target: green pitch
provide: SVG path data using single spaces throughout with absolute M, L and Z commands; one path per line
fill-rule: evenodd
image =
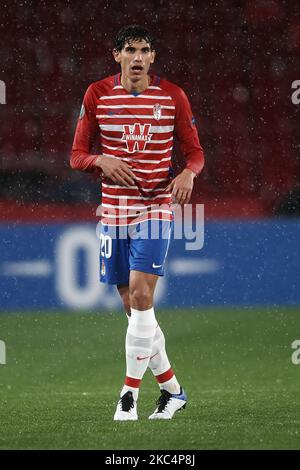
M 150 421 L 146 418 L 154 409 L 159 390 L 149 370 L 146 374 L 141 389 L 138 409 L 139 422 L 114 423 L 112 419 L 124 375 L 124 338 L 127 321 L 123 314 L 60 313 L 0 314 L 0 339 L 6 342 L 7 365 L 0 365 L 0 449 L 254 449 L 300 449 L 300 396 L 299 392 L 300 365 L 293 365 L 291 343 L 300 337 L 300 309 L 277 309 L 256 309 L 197 310 L 158 312 L 157 316 L 167 339 L 167 348 L 174 370 L 188 393 L 189 402 L 185 411 L 178 413 L 172 421 Z

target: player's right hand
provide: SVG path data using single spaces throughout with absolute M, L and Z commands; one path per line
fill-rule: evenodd
M 130 167 L 127 163 L 118 158 L 100 155 L 96 161 L 96 166 L 100 167 L 105 176 L 106 176 L 116 183 L 127 187 L 135 185 L 135 176 Z

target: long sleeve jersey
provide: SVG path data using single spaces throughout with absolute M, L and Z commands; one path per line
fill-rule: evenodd
M 108 157 L 121 159 L 129 165 L 136 177 L 134 185 L 128 187 L 117 184 L 103 174 L 102 181 L 102 207 L 101 222 L 107 225 L 125 225 L 134 224 L 149 219 L 172 220 L 171 195 L 166 189 L 173 177 L 172 162 L 173 139 L 175 134 L 179 141 L 181 150 L 186 160 L 185 167 L 197 174 L 201 172 L 204 164 L 204 157 L 188 98 L 180 87 L 168 81 L 151 74 L 149 87 L 141 93 L 130 93 L 121 85 L 120 74 L 92 83 L 88 88 L 85 94 L 75 133 L 71 157 L 71 167 L 83 171 L 99 171 L 95 163 L 100 154 Z M 99 154 L 95 155 L 91 154 L 91 148 L 96 138 L 99 138 Z

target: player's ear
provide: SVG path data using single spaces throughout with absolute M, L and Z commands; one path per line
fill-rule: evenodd
M 114 49 L 112 52 L 113 55 L 116 62 L 120 63 L 121 59 L 120 55 L 120 51 Z
M 154 63 L 155 58 L 156 54 L 156 52 L 157 51 L 153 50 L 151 52 L 151 57 L 150 62 L 151 64 Z

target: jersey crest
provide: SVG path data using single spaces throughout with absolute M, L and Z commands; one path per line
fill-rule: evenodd
M 153 108 L 153 115 L 154 119 L 159 120 L 160 120 L 162 113 L 162 106 L 158 103 L 156 103 Z

